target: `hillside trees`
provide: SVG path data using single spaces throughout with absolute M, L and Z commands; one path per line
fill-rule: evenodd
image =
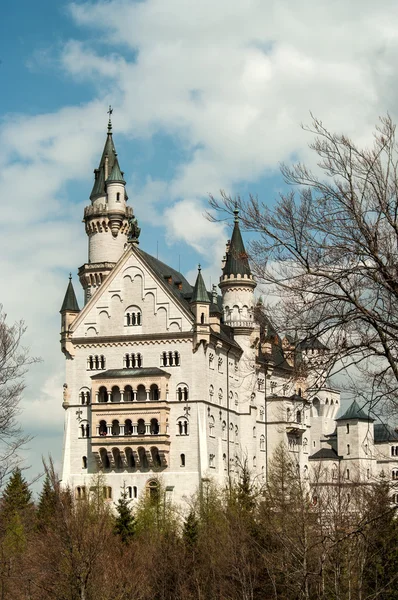
M 233 211 L 237 205 L 243 227 L 257 235 L 250 246 L 250 258 L 257 280 L 278 294 L 280 301 L 273 309 L 273 317 L 282 330 L 299 339 L 321 338 L 330 349 L 327 367 L 331 370 L 354 365 L 359 369 L 362 386 L 368 382 L 366 393 L 373 392 L 375 402 L 386 396 L 397 405 L 398 399 L 398 317 L 396 308 L 398 296 L 398 157 L 395 126 L 389 116 L 381 119 L 374 133 L 373 143 L 370 148 L 363 148 L 344 135 L 331 132 L 316 118 L 306 130 L 316 137 L 311 145 L 317 165 L 312 168 L 300 163 L 292 167 L 282 165 L 282 176 L 292 189 L 281 196 L 274 207 L 269 207 L 255 196 L 233 199 L 222 192 L 220 199 L 209 198 L 212 209 Z

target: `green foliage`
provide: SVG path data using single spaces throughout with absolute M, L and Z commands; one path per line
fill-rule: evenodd
M 47 472 L 44 480 L 43 487 L 39 499 L 36 515 L 37 520 L 37 524 L 39 528 L 45 528 L 51 521 L 54 517 L 56 513 L 57 498 L 56 493 L 53 487 L 48 473 Z
M 129 544 L 135 533 L 135 520 L 129 505 L 130 503 L 127 497 L 126 485 L 124 485 L 122 489 L 123 490 L 121 496 L 116 504 L 117 516 L 115 520 L 115 525 L 114 530 L 115 534 L 120 536 L 120 538 L 124 544 Z
M 184 523 L 183 536 L 187 544 L 192 547 L 196 545 L 198 537 L 199 531 L 199 522 L 194 509 L 191 509 Z
M 2 499 L 2 512 L 8 516 L 14 513 L 23 513 L 28 509 L 33 507 L 32 499 L 32 494 L 26 481 L 22 476 L 21 470 L 17 467 L 13 472 L 6 486 Z

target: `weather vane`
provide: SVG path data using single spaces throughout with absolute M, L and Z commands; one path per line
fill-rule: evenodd
M 112 127 L 111 116 L 113 113 L 113 109 L 110 104 L 108 109 L 107 114 L 109 114 L 108 129 L 109 133 L 111 131 Z

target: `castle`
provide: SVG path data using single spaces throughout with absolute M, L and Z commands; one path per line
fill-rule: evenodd
M 77 498 L 85 496 L 94 473 L 103 472 L 106 478 L 105 496 L 116 501 L 124 484 L 130 499 L 136 499 L 145 490 L 156 490 L 160 479 L 169 498 L 181 503 L 210 479 L 220 484 L 233 477 L 245 462 L 256 480 L 265 483 L 274 450 L 283 441 L 306 479 L 321 464 L 325 479 L 370 482 L 383 473 L 387 478 L 398 479 L 398 435 L 393 428 L 375 421 L 355 402 L 338 418 L 340 395 L 324 377 L 312 377 L 296 367 L 316 358 L 320 366 L 328 349 L 316 338 L 298 342 L 278 335 L 255 296 L 256 287 L 240 231 L 238 210 L 235 215 L 233 232 L 223 261 L 218 289 L 207 290 L 199 267 L 193 286 L 179 273 L 139 247 L 140 228 L 127 201 L 126 185 L 113 140 L 110 119 L 105 144 L 84 218 L 88 242 L 88 260 L 78 271 L 84 294 L 84 308 L 78 306 L 71 277 L 61 309 L 61 346 L 67 363 L 62 406 L 65 410 L 62 483 L 70 486 Z

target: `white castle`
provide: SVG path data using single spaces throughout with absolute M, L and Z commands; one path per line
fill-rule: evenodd
M 155 490 L 161 480 L 167 495 L 180 503 L 210 479 L 221 485 L 234 476 L 245 462 L 258 482 L 264 483 L 275 448 L 283 441 L 306 478 L 314 467 L 322 466 L 324 479 L 371 482 L 381 474 L 390 479 L 398 479 L 398 435 L 392 427 L 374 421 L 355 401 L 339 419 L 340 395 L 325 379 L 304 377 L 296 366 L 309 358 L 321 358 L 328 350 L 317 338 L 298 342 L 278 335 L 254 296 L 256 286 L 242 240 L 237 210 L 232 234 L 223 263 L 219 287 L 207 292 L 199 267 L 196 283 L 192 287 L 183 275 L 139 248 L 140 229 L 130 207 L 109 121 L 106 142 L 84 219 L 88 241 L 88 261 L 78 270 L 86 303 L 80 311 L 70 278 L 62 308 L 61 347 L 67 361 L 63 403 L 65 414 L 62 481 L 73 489 L 77 499 L 87 493 L 94 474 L 101 470 L 106 478 L 105 496 L 117 500 L 124 484 L 131 499 L 136 499 L 145 489 Z

